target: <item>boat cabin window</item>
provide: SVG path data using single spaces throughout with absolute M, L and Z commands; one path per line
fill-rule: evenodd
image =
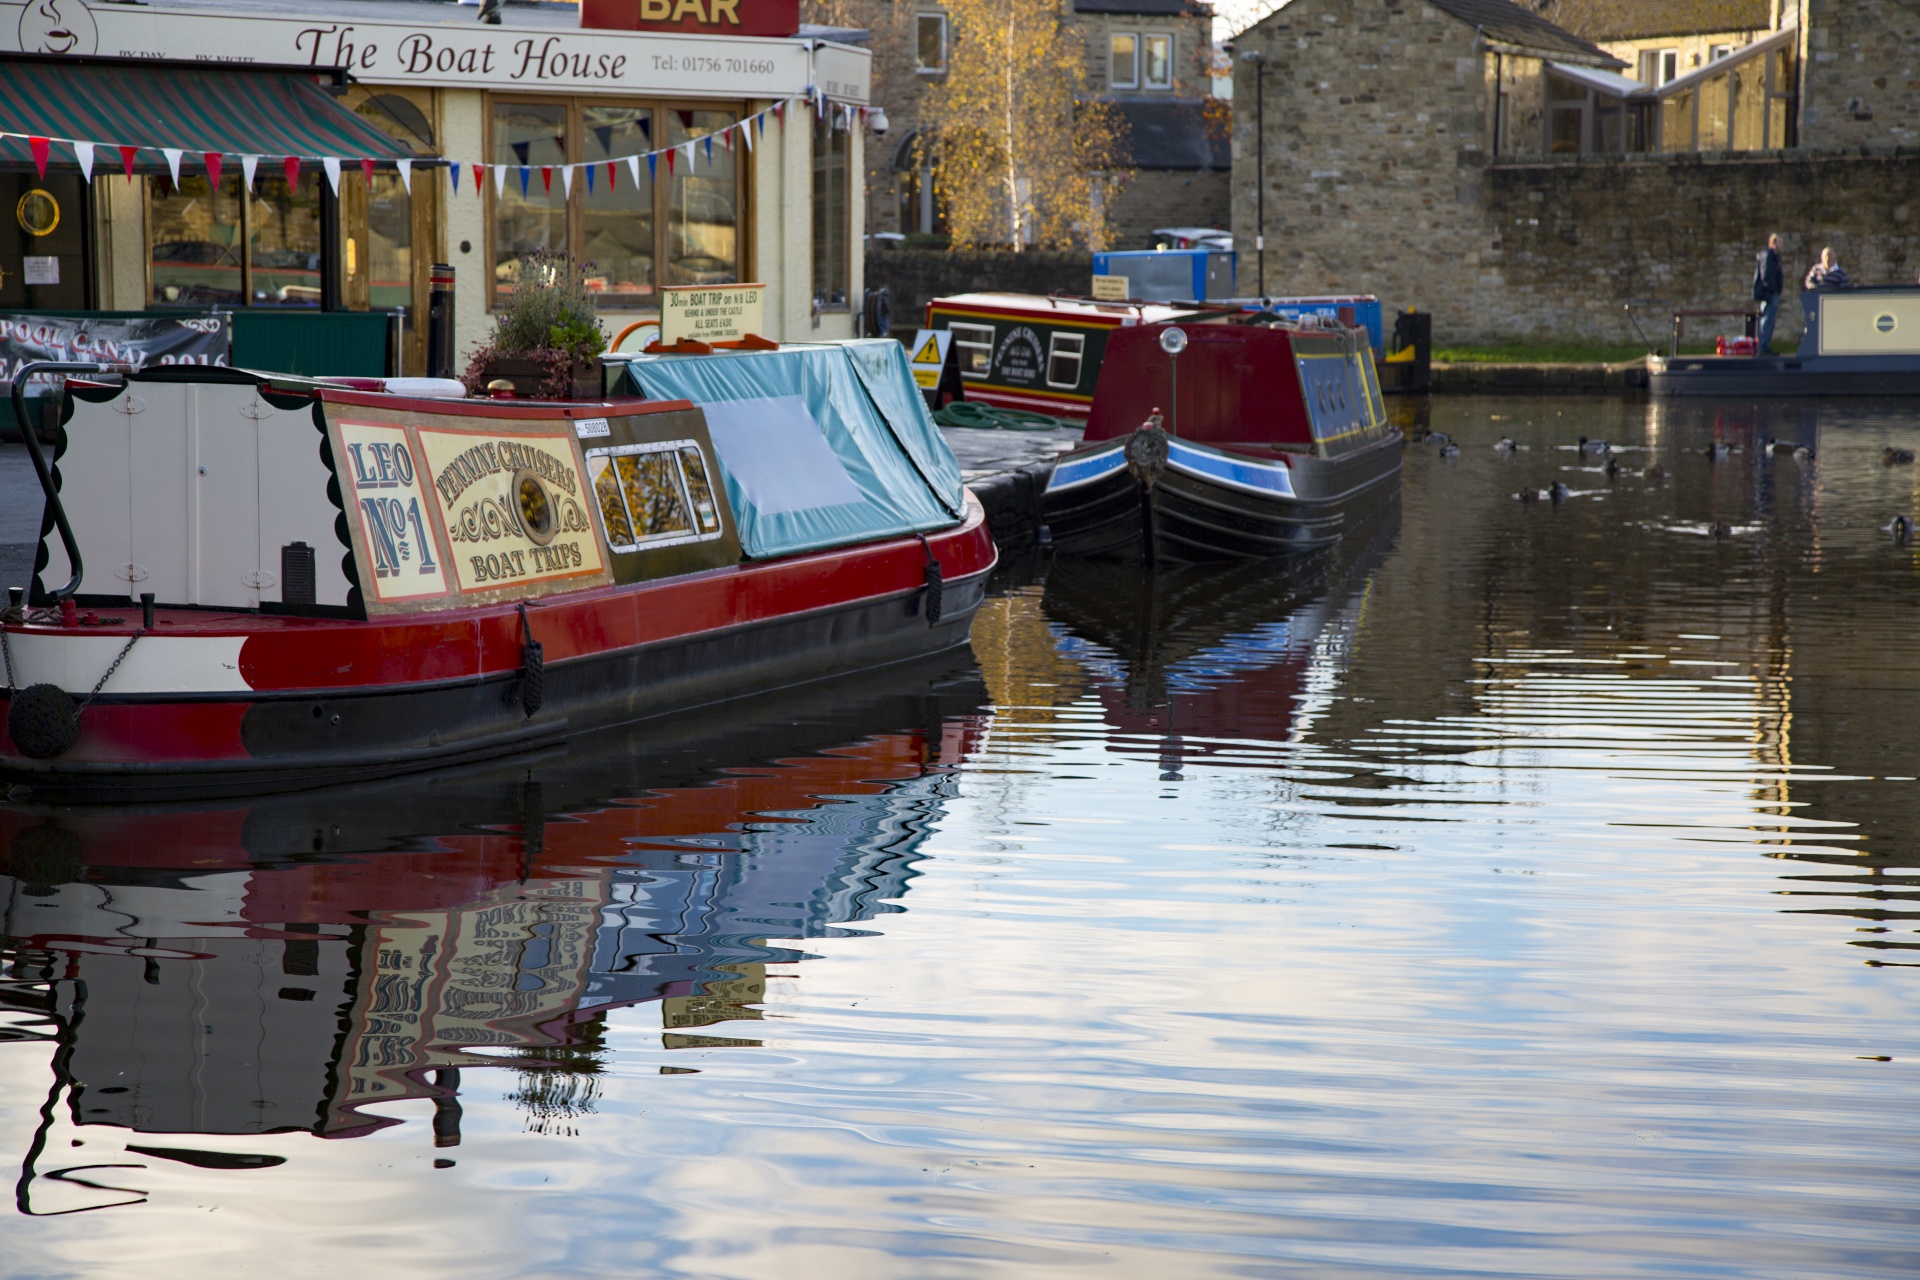
M 682 440 L 617 446 L 587 451 L 588 472 L 610 545 L 616 551 L 633 551 L 652 546 L 673 545 L 720 536 L 721 524 L 709 477 L 709 468 L 698 444 Z
M 1085 339 L 1084 335 L 1060 333 L 1051 334 L 1047 373 L 1048 386 L 1067 388 L 1077 387 L 1080 382 Z
M 994 341 L 994 329 L 990 326 L 954 322 L 949 325 L 958 354 L 958 365 L 963 378 L 984 379 L 990 374 Z

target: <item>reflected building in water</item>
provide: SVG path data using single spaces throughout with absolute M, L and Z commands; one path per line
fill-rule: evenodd
M 567 1079 L 589 1074 L 607 1010 L 658 1001 L 669 1047 L 707 1042 L 689 1029 L 756 1015 L 767 963 L 803 958 L 788 944 L 890 911 L 909 887 L 920 842 L 952 793 L 953 773 L 979 735 L 980 685 L 965 677 L 768 726 L 764 722 L 665 747 L 623 738 L 541 765 L 177 812 L 0 811 L 0 923 L 6 949 L 0 993 L 12 1015 L 11 1039 L 50 1039 L 56 1046 L 47 1124 L 112 1125 L 144 1134 L 241 1135 L 300 1130 L 346 1138 L 397 1122 L 369 1105 L 425 1096 L 437 1099 L 436 1141 L 456 1143 L 461 1068 L 519 1065 L 527 1082 L 516 1096 L 538 1122 L 566 1109 Z

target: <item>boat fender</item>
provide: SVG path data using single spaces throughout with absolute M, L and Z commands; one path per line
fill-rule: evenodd
M 80 729 L 78 708 L 72 696 L 53 684 L 39 683 L 13 694 L 8 715 L 8 731 L 15 747 L 29 759 L 44 760 L 60 756 L 73 747 L 79 736 Z
M 920 538 L 925 556 L 924 575 L 925 592 L 924 611 L 929 626 L 937 625 L 943 614 L 943 570 L 925 535 L 921 533 Z
M 544 700 L 544 653 L 542 644 L 532 637 L 525 604 L 521 603 L 518 607 L 524 637 L 521 676 L 519 684 L 519 700 L 526 717 L 530 718 L 540 710 Z
M 1167 432 L 1161 426 L 1162 417 L 1157 408 L 1147 420 L 1129 436 L 1123 451 L 1129 471 L 1143 488 L 1152 489 L 1166 468 L 1170 450 Z

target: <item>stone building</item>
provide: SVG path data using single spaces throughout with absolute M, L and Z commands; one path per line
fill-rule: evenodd
M 1780 0 L 1529 0 L 1533 11 L 1627 63 L 1632 77 L 1647 87 L 1664 85 L 1777 30 Z
M 1068 0 L 1070 21 L 1085 35 L 1087 95 L 1114 103 L 1127 125 L 1133 178 L 1107 204 L 1108 243 L 1114 247 L 1148 247 L 1151 229 L 1168 226 L 1226 226 L 1229 218 L 1231 160 L 1224 102 L 1209 110 L 1213 50 L 1211 9 L 1199 0 Z M 872 102 L 885 111 L 889 127 L 885 137 L 868 151 L 866 225 L 870 232 L 932 235 L 944 231 L 929 172 L 921 167 L 921 107 L 925 92 L 945 74 L 952 49 L 948 18 L 939 3 L 900 4 L 892 0 L 810 0 L 804 11 L 810 21 L 865 29 L 873 59 Z
M 1913 151 L 1920 110 L 1920 14 L 1910 0 L 1782 0 L 1759 32 L 1742 6 L 1722 32 L 1752 34 L 1749 43 L 1653 87 L 1632 78 L 1632 39 L 1589 40 L 1507 0 L 1293 0 L 1240 36 L 1235 81 L 1234 230 L 1244 252 L 1262 234 L 1266 292 L 1376 292 L 1388 307 L 1431 310 L 1439 343 L 1524 338 L 1619 343 L 1635 340 L 1624 308 L 1637 303 L 1650 333 L 1663 332 L 1666 310 L 1744 305 L 1755 251 L 1772 230 L 1786 237 L 1789 276 L 1800 274 L 1822 245 L 1832 244 L 1857 280 L 1912 280 L 1920 264 L 1920 166 Z M 1800 318 L 1791 303 L 1782 315 L 1781 338 L 1791 342 Z M 1582 25 L 1599 36 L 1624 30 Z

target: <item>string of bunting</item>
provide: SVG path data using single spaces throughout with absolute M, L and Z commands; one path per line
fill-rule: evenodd
M 555 172 L 560 174 L 564 194 L 570 196 L 577 171 L 584 171 L 589 193 L 595 190 L 595 172 L 604 165 L 610 190 L 616 185 L 618 168 L 624 165 L 636 187 L 642 160 L 652 180 L 663 158 L 671 178 L 682 155 L 691 173 L 701 151 L 708 166 L 712 165 L 715 139 L 730 155 L 736 132 L 750 153 L 755 149 L 756 136 L 763 137 L 768 115 L 784 124 L 787 110 L 794 104 L 809 100 L 817 118 L 824 121 L 831 106 L 835 129 L 849 130 L 857 119 L 863 125 L 871 111 L 869 107 L 828 102 L 824 95 L 811 91 L 775 103 L 722 129 L 678 144 L 603 161 L 545 165 L 444 161 L 454 194 L 459 193 L 463 168 L 477 196 L 490 169 L 497 195 L 503 195 L 510 171 L 517 171 L 521 195 L 529 193 L 532 176 L 537 170 L 544 190 L 550 193 Z M 83 178 L 91 184 L 98 152 L 116 153 L 130 182 L 140 150 L 158 150 L 166 160 L 174 187 L 179 187 L 183 161 L 190 155 L 199 157 L 211 184 L 217 187 L 225 167 L 226 154 L 189 147 L 160 148 L 47 137 L 0 130 L 0 137 L 26 139 L 39 176 L 44 179 L 52 158 L 52 145 L 57 142 L 71 147 Z M 288 188 L 296 186 L 302 164 L 317 161 L 337 196 L 342 172 L 350 158 L 287 156 L 282 163 Z M 246 188 L 252 190 L 263 155 L 241 154 L 239 158 Z M 390 160 L 409 195 L 414 160 L 402 158 Z M 380 162 L 370 157 L 356 160 L 369 185 Z

